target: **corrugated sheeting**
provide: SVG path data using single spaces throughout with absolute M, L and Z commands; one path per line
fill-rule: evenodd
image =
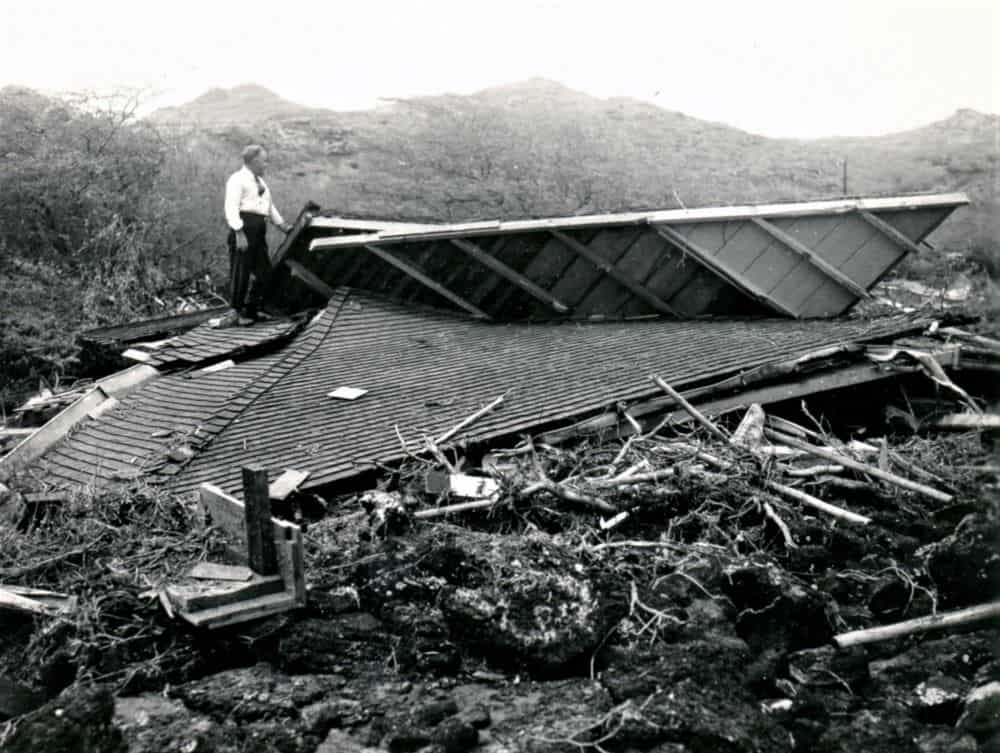
M 509 435 L 598 411 L 613 403 L 657 394 L 647 375 L 655 372 L 680 388 L 839 343 L 876 341 L 915 331 L 920 326 L 907 318 L 860 321 L 729 320 L 692 322 L 657 320 L 616 323 L 498 324 L 468 320 L 437 311 L 414 309 L 354 291 L 339 290 L 323 317 L 252 380 L 203 426 L 206 442 L 203 450 L 173 479 L 172 488 L 186 492 L 207 481 L 234 492 L 240 487 L 240 466 L 259 462 L 274 475 L 288 467 L 312 472 L 307 486 L 320 486 L 403 456 L 396 429 L 409 441 L 439 434 L 502 393 L 509 393 L 504 407 L 477 422 L 462 438 L 474 441 Z M 369 392 L 353 402 L 330 398 L 327 393 L 339 387 L 363 388 Z

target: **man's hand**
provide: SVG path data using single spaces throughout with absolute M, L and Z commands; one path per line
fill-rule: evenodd
M 237 251 L 241 252 L 245 251 L 248 247 L 248 243 L 247 238 L 245 232 L 241 230 L 235 232 L 236 247 Z
M 280 230 L 287 235 L 291 230 L 293 226 L 286 222 L 280 226 Z

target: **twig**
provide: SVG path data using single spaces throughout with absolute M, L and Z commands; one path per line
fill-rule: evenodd
M 728 443 L 729 437 L 717 426 L 708 419 L 685 399 L 685 398 L 659 376 L 651 375 L 650 379 L 672 398 L 702 426 L 718 439 Z
M 447 458 L 442 451 L 438 448 L 437 443 L 429 438 L 425 437 L 425 443 L 428 450 L 434 458 L 446 468 L 452 474 L 457 473 L 457 469 Z
M 599 551 L 607 549 L 627 547 L 630 548 L 665 548 L 683 552 L 687 552 L 687 548 L 681 546 L 671 542 L 657 541 L 625 540 L 627 541 L 621 541 L 607 542 L 589 547 L 589 551 Z
M 422 510 L 413 513 L 412 517 L 418 519 L 428 519 L 463 512 L 489 508 L 496 504 L 496 500 L 478 500 L 437 508 Z
M 464 419 L 456 425 L 435 439 L 434 443 L 438 445 L 443 444 L 464 429 L 482 417 L 501 405 L 504 401 L 508 393 L 505 393 L 487 405 Z
M 804 477 L 809 477 L 818 475 L 840 473 L 844 471 L 844 467 L 840 465 L 817 465 L 804 468 L 791 468 L 783 469 L 786 475 L 799 478 Z
M 74 557 L 83 555 L 89 550 L 90 546 L 87 546 L 67 551 L 41 561 L 20 567 L 0 571 L 0 579 L 15 579 L 38 571 L 58 562 Z
M 770 439 L 804 451 L 817 457 L 822 458 L 874 477 L 893 485 L 914 491 L 941 502 L 948 503 L 952 501 L 953 496 L 897 475 L 860 462 L 825 448 L 815 446 L 790 436 L 779 433 L 765 428 L 765 433 Z
M 871 524 L 871 518 L 837 507 L 806 493 L 773 481 L 765 482 L 766 487 L 778 493 L 826 513 L 837 518 L 862 525 Z
M 766 516 L 776 524 L 781 532 L 785 542 L 786 547 L 790 549 L 797 548 L 797 546 L 786 523 L 780 518 L 769 503 L 765 501 L 763 504 L 763 510 Z
M 615 514 L 619 512 L 617 508 L 602 500 L 582 494 L 548 479 L 544 479 L 533 483 L 521 490 L 522 495 L 528 496 L 542 491 L 546 491 L 568 502 L 606 514 Z
M 839 634 L 833 639 L 838 647 L 844 648 L 865 643 L 875 642 L 940 628 L 961 626 L 1000 617 L 1000 600 L 989 603 L 975 606 L 960 610 L 923 617 L 883 626 Z

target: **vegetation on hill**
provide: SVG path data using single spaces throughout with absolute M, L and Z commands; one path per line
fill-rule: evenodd
M 0 292 L 5 304 L 0 312 L 0 389 L 10 401 L 40 374 L 73 373 L 72 334 L 78 329 L 160 311 L 176 291 L 206 276 L 220 282 L 225 278 L 224 227 L 221 216 L 222 186 L 245 143 L 260 142 L 272 149 L 270 182 L 281 209 L 290 220 L 308 199 L 342 215 L 420 221 L 451 221 L 554 216 L 638 209 L 822 198 L 842 195 L 845 160 L 848 195 L 964 190 L 974 202 L 931 237 L 938 249 L 910 263 L 909 272 L 939 276 L 971 259 L 996 275 L 1000 270 L 997 151 L 998 117 L 969 111 L 917 130 L 878 138 L 807 141 L 770 139 L 628 99 L 599 99 L 538 79 L 463 96 L 450 95 L 391 101 L 371 111 L 337 112 L 299 106 L 255 85 L 208 92 L 187 105 L 163 109 L 140 121 L 134 97 L 56 102 L 24 89 L 0 91 Z

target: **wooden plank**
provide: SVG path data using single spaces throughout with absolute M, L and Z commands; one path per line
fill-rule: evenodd
M 862 210 L 858 212 L 862 218 L 878 231 L 889 239 L 898 246 L 911 253 L 918 254 L 921 250 L 916 243 L 893 226 L 889 224 L 871 212 Z
M 60 412 L 32 434 L 19 443 L 8 453 L 0 458 L 0 480 L 7 478 L 12 473 L 28 465 L 40 457 L 54 445 L 64 438 L 74 426 L 83 420 L 108 399 L 108 395 L 99 387 L 95 387 Z
M 752 218 L 751 220 L 756 226 L 805 259 L 812 266 L 858 297 L 866 299 L 872 298 L 867 290 L 829 264 L 810 249 L 766 219 L 760 218 Z
M 792 317 L 797 317 L 796 313 L 748 281 L 734 275 L 727 269 L 712 258 L 707 252 L 691 242 L 671 227 L 667 225 L 652 224 L 652 227 L 667 241 L 688 253 L 703 265 L 736 287 L 775 310 Z
M 196 564 L 185 576 L 192 578 L 214 580 L 243 581 L 249 581 L 253 576 L 253 572 L 248 567 L 203 561 Z
M 302 483 L 309 477 L 310 472 L 292 469 L 287 469 L 275 481 L 270 484 L 268 492 L 269 496 L 272 500 L 281 501 L 285 500 L 290 494 L 297 490 Z
M 549 306 L 559 313 L 567 313 L 570 308 L 523 275 L 511 268 L 495 257 L 487 253 L 471 242 L 461 238 L 452 238 L 451 242 L 470 256 L 499 275 L 526 292 L 533 297 Z
M 226 493 L 218 487 L 212 484 L 203 483 L 199 488 L 200 501 L 203 509 L 211 519 L 213 525 L 219 528 L 234 545 L 233 551 L 241 557 L 246 557 L 247 538 L 245 524 L 245 506 L 240 500 Z M 301 552 L 291 551 L 296 546 L 301 547 L 301 528 L 293 523 L 271 518 L 272 534 L 275 542 L 278 567 L 285 585 L 296 583 L 304 577 L 303 573 L 295 571 L 295 563 L 301 561 Z
M 214 629 L 282 613 L 299 606 L 293 595 L 287 591 L 283 591 L 232 604 L 224 605 L 194 612 L 183 615 L 186 620 L 195 626 Z
M 469 302 L 428 277 L 419 270 L 388 252 L 374 245 L 366 244 L 364 248 L 379 258 L 408 275 L 436 293 L 478 318 L 485 319 L 490 319 L 489 315 Z
M 278 572 L 277 559 L 275 548 L 275 540 L 271 524 L 270 500 L 268 493 L 268 475 L 266 470 L 256 465 L 242 467 L 245 522 L 246 527 L 248 564 L 253 571 L 262 575 L 272 575 Z
M 673 316 L 677 316 L 677 312 L 663 300 L 656 295 L 629 274 L 619 269 L 592 250 L 587 246 L 559 230 L 551 230 L 550 233 L 562 243 L 592 263 L 623 287 L 641 299 L 659 312 Z
M 269 256 L 272 269 L 279 266 L 288 255 L 292 247 L 299 238 L 304 230 L 309 227 L 315 215 L 322 210 L 320 206 L 310 201 L 300 211 L 290 230 L 285 236 L 282 241 Z
M 218 580 L 198 582 L 194 580 L 181 583 L 171 583 L 164 588 L 171 603 L 181 613 L 196 612 L 221 606 L 237 604 L 271 594 L 285 593 L 285 587 L 279 575 L 262 576 L 255 574 L 249 581 L 239 582 Z
M 335 290 L 306 267 L 296 260 L 289 259 L 285 259 L 284 263 L 289 269 L 292 275 L 303 282 L 307 286 L 319 295 L 327 300 L 333 297 Z
M 776 204 L 665 210 L 652 212 L 634 212 L 493 223 L 463 223 L 438 226 L 429 230 L 386 237 L 377 233 L 364 235 L 317 239 L 311 243 L 310 248 L 315 249 L 362 245 L 369 243 L 401 243 L 413 240 L 445 239 L 560 229 L 584 228 L 616 225 L 727 221 L 748 219 L 752 217 L 791 217 L 848 213 L 860 210 L 869 211 L 909 209 L 913 210 L 951 208 L 969 204 L 968 196 L 961 193 L 895 197 L 869 199 L 845 199 L 809 202 L 793 202 Z

